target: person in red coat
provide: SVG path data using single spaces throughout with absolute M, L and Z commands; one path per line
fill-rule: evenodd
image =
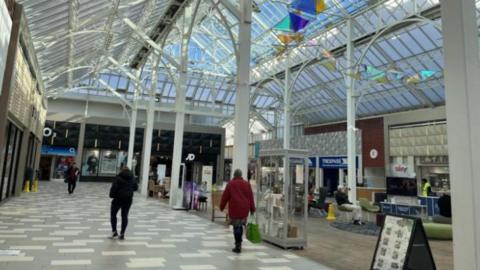
M 230 220 L 230 223 L 233 227 L 235 242 L 235 247 L 232 251 L 236 253 L 241 253 L 241 248 L 243 232 L 243 227 L 245 226 L 249 212 L 254 215 L 255 209 L 255 204 L 252 189 L 250 185 L 246 180 L 242 178 L 242 171 L 238 169 L 234 171 L 234 177 L 228 184 L 222 195 L 220 206 L 220 210 L 223 211 L 228 203 L 228 212 Z

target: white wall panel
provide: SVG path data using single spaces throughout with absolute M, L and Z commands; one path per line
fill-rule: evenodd
M 5 68 L 7 56 L 11 30 L 12 22 L 6 6 L 5 1 L 0 1 L 0 96 L 2 91 L 3 79 Z

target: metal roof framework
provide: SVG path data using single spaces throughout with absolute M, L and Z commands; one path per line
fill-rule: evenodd
M 438 27 L 441 23 L 439 0 L 327 0 L 328 11 L 319 15 L 305 31 L 305 40 L 300 44 L 288 49 L 292 56 L 291 69 L 298 78 L 292 90 L 292 111 L 297 121 L 309 124 L 338 121 L 346 118 L 346 90 L 343 71 L 348 68 L 344 56 L 346 40 L 346 18 L 353 17 L 355 53 L 357 60 L 366 49 L 365 57 L 361 63 L 385 71 L 393 66 L 409 76 L 423 70 L 430 70 L 436 72 L 433 77 L 415 84 L 393 80 L 385 83 L 363 80 L 357 82 L 357 90 L 360 101 L 356 111 L 360 117 L 441 105 L 445 102 L 443 74 L 442 34 Z M 125 74 L 109 63 L 108 58 L 113 58 L 126 68 L 131 60 L 146 43 L 124 20 L 129 20 L 145 33 L 153 31 L 159 20 L 175 1 L 157 0 L 71 0 L 59 1 L 37 0 L 17 0 L 24 6 L 49 97 L 62 97 L 63 92 L 76 93 L 82 95 L 116 96 L 98 83 L 98 78 L 108 83 L 111 88 L 128 100 L 133 99 L 134 84 Z M 232 8 L 239 4 L 234 0 L 210 0 L 202 1 L 189 48 L 189 67 L 186 103 L 191 108 L 203 107 L 223 111 L 225 119 L 203 121 L 216 125 L 223 125 L 232 119 L 227 116 L 234 113 L 236 72 L 234 46 L 238 20 Z M 280 43 L 273 27 L 287 15 L 289 0 L 254 0 L 258 10 L 253 14 L 251 71 L 253 117 L 267 130 L 275 123 L 274 118 L 281 119 L 279 108 L 283 102 L 283 80 L 285 68 L 285 54 L 278 55 L 276 49 Z M 175 84 L 172 76 L 177 70 L 163 56 L 164 65 L 158 74 L 157 106 L 175 103 Z M 164 51 L 171 58 L 178 59 L 180 52 L 178 26 L 182 15 L 176 21 L 172 21 L 170 34 L 166 36 Z M 338 70 L 332 71 L 325 67 L 321 55 L 323 49 L 330 51 L 336 58 Z M 149 60 L 142 69 L 141 79 L 147 89 L 151 82 Z M 371 46 L 366 46 L 376 33 L 393 25 Z M 413 17 L 429 18 L 431 23 L 407 21 Z M 148 98 L 146 92 L 141 98 Z M 476 8 L 480 10 L 479 0 Z

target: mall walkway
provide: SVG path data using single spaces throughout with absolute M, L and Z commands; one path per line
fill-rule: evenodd
M 80 183 L 74 195 L 67 195 L 66 186 L 62 183 L 42 183 L 38 193 L 24 194 L 0 206 L 0 254 L 9 249 L 19 252 L 18 256 L 0 256 L 0 270 L 69 269 L 93 269 L 97 270 L 120 269 L 165 269 L 196 270 L 225 269 L 294 270 L 329 269 L 316 263 L 297 256 L 287 251 L 260 245 L 245 243 L 243 255 L 231 254 L 232 240 L 230 230 L 225 227 L 188 213 L 173 211 L 156 200 L 140 198 L 139 194 L 135 197 L 125 241 L 111 240 L 107 238 L 111 231 L 109 221 L 109 200 L 107 196 L 109 184 Z

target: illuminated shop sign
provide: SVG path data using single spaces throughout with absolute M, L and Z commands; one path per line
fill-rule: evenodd
M 333 157 L 320 157 L 319 160 L 319 167 L 322 168 L 347 168 L 348 166 L 348 160 L 347 156 L 335 156 Z M 356 165 L 358 168 L 358 157 L 356 157 Z

